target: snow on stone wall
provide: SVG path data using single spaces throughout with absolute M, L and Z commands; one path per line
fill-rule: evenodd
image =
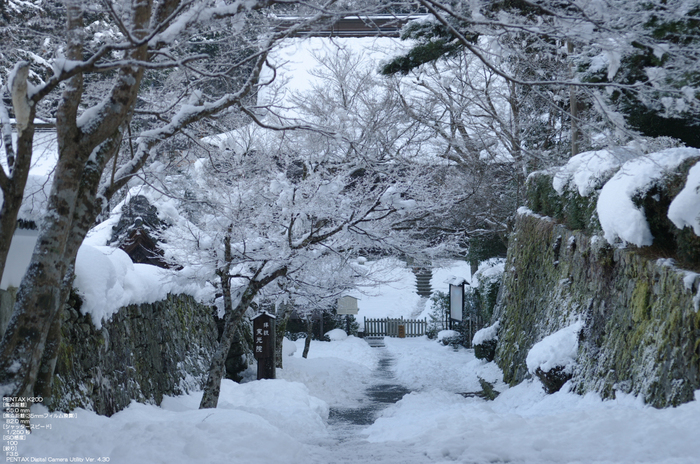
M 534 345 L 547 336 L 571 325 L 572 320 L 582 320 L 577 364 L 572 379 L 573 390 L 580 393 L 595 391 L 607 398 L 614 398 L 617 392 L 644 396 L 647 403 L 657 407 L 676 405 L 693 400 L 694 391 L 700 388 L 697 347 L 700 343 L 700 331 L 691 329 L 700 327 L 700 314 L 694 305 L 698 295 L 698 285 L 688 285 L 688 272 L 675 267 L 669 260 L 658 260 L 641 255 L 635 251 L 611 246 L 603 237 L 569 229 L 548 218 L 526 213 L 519 214 L 510 242 L 501 295 L 494 317 L 500 321 L 496 361 L 504 373 L 504 381 L 514 385 L 529 377 L 527 355 Z
M 125 408 L 134 400 L 145 403 L 159 404 L 165 395 L 176 395 L 200 389 L 219 336 L 213 308 L 197 303 L 192 297 L 183 295 L 168 295 L 166 299 L 153 303 L 128 306 L 116 313 L 98 329 L 91 323 L 89 315 L 84 315 L 74 308 L 78 300 L 71 298 L 73 305 L 66 308 L 62 330 L 62 340 L 55 371 L 51 408 L 66 411 L 80 407 L 105 415 L 111 415 Z

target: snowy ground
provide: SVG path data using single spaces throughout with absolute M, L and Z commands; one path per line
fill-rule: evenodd
M 108 419 L 80 409 L 74 418 L 39 418 L 33 422 L 42 427 L 17 446 L 21 457 L 109 457 L 113 463 L 359 463 L 371 462 L 411 464 L 453 462 L 485 463 L 496 462 L 529 463 L 700 463 L 700 400 L 672 409 L 658 410 L 644 406 L 638 398 L 622 396 L 614 401 L 602 401 L 595 395 L 579 396 L 563 391 L 547 397 L 535 381 L 508 388 L 501 382 L 498 367 L 475 359 L 471 350 L 454 350 L 427 339 L 388 339 L 385 349 L 370 348 L 364 341 L 351 337 L 335 342 L 313 342 L 308 359 L 301 358 L 302 341 L 296 344 L 297 351 L 285 359 L 285 369 L 279 371 L 278 380 L 254 381 L 239 385 L 226 380 L 223 385 L 218 409 L 198 411 L 199 393 L 164 400 L 162 407 L 136 404 Z M 397 403 L 386 407 L 371 425 L 353 427 L 328 418 L 331 409 L 361 407 L 367 402 L 365 391 L 374 384 L 388 381 L 400 384 L 412 391 Z M 458 394 L 478 390 L 478 376 L 495 383 L 501 395 L 493 402 Z M 382 357 L 393 359 L 388 380 L 379 376 L 377 367 Z M 42 406 L 34 406 L 34 414 L 48 413 Z
M 43 406 L 35 406 L 33 423 L 38 427 L 27 440 L 17 442 L 18 455 L 29 459 L 56 458 L 109 458 L 112 463 L 167 463 L 316 464 L 351 463 L 412 464 L 456 462 L 465 463 L 640 463 L 691 464 L 700 463 L 700 390 L 695 401 L 673 409 L 657 410 L 644 406 L 640 399 L 622 395 L 615 401 L 603 401 L 594 393 L 583 397 L 565 391 L 546 396 L 537 381 L 507 388 L 496 365 L 475 359 L 472 350 L 448 348 L 426 338 L 385 340 L 386 348 L 371 348 L 361 338 L 341 338 L 331 342 L 313 342 L 308 359 L 302 359 L 303 341 L 285 342 L 284 369 L 278 371 L 278 380 L 223 383 L 218 409 L 198 411 L 201 393 L 165 399 L 160 407 L 135 403 L 108 419 L 80 409 L 74 418 L 53 418 Z M 396 262 L 388 283 L 361 297 L 359 320 L 364 317 L 414 317 L 427 311 L 429 305 L 415 293 L 415 277 L 407 266 Z M 445 281 L 454 277 L 470 278 L 466 263 L 453 263 L 433 273 L 433 290 L 447 290 Z M 492 402 L 462 395 L 480 390 L 479 377 L 494 384 L 500 395 Z M 378 392 L 408 393 L 396 404 L 377 404 Z

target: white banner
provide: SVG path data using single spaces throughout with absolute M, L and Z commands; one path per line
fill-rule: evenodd
M 454 285 L 450 284 L 450 315 L 451 319 L 458 321 L 463 321 L 463 315 L 464 285 Z

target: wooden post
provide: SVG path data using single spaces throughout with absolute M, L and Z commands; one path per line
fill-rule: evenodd
M 275 316 L 264 311 L 253 317 L 254 349 L 254 356 L 258 363 L 257 380 L 266 379 L 276 379 L 275 356 L 275 346 L 276 342 L 275 331 Z

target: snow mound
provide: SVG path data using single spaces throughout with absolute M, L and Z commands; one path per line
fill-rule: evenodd
M 337 328 L 325 333 L 325 336 L 329 338 L 331 342 L 332 341 L 341 341 L 347 339 L 348 337 L 347 333 L 344 330 Z
M 644 212 L 633 203 L 632 199 L 635 195 L 644 193 L 667 173 L 680 165 L 686 159 L 700 156 L 700 150 L 692 148 L 672 148 L 648 155 L 643 156 L 627 161 L 613 177 L 605 184 L 600 193 L 597 204 L 597 213 L 607 241 L 613 245 L 618 239 L 640 246 L 648 246 L 652 244 L 653 240 Z M 681 208 L 686 212 L 686 207 Z
M 48 409 L 39 404 L 32 408 L 38 433 L 33 433 L 21 442 L 21 456 L 41 462 L 39 457 L 50 456 L 60 459 L 79 461 L 77 455 L 100 457 L 116 464 L 171 464 L 200 462 L 211 464 L 243 463 L 258 464 L 280 464 L 309 462 L 309 449 L 301 442 L 310 438 L 323 439 L 327 437 L 326 420 L 328 416 L 328 407 L 324 402 L 310 395 L 305 385 L 281 380 L 264 380 L 241 385 L 223 379 L 218 407 L 213 409 L 197 409 L 203 393 L 197 392 L 177 397 L 164 397 L 161 407 L 136 402 L 110 417 L 100 416 L 91 411 L 80 409 L 73 411 L 75 418 L 51 418 Z
M 546 337 L 532 347 L 528 353 L 526 360 L 529 373 L 534 373 L 539 368 L 544 372 L 548 372 L 555 367 L 562 366 L 565 373 L 571 373 L 576 362 L 576 358 L 578 353 L 578 336 L 583 326 L 582 320 L 577 322 Z
M 502 379 L 502 373 L 496 364 L 492 362 L 485 363 L 474 355 L 474 351 L 460 346 L 455 348 L 434 342 L 425 336 L 401 339 L 386 337 L 384 341 L 386 348 L 396 360 L 393 369 L 397 382 L 411 390 L 418 391 L 430 390 L 436 388 L 453 393 L 477 391 L 482 390 L 479 377 L 493 384 L 496 391 L 502 391 L 507 388 Z
M 362 432 L 369 442 L 390 446 L 396 442 L 421 451 L 427 462 L 477 462 L 558 463 L 636 464 L 641 463 L 695 464 L 700 451 L 700 442 L 688 438 L 697 426 L 697 415 L 700 405 L 697 401 L 662 410 L 645 407 L 642 399 L 619 393 L 615 400 L 603 400 L 595 393 L 580 395 L 565 390 L 547 396 L 537 382 L 524 382 L 504 391 L 492 403 L 438 390 L 413 392 L 383 411 L 378 419 Z
M 690 169 L 687 177 L 686 184 L 682 191 L 674 198 L 669 208 L 667 216 L 673 222 L 675 226 L 681 229 L 687 226 L 693 228 L 695 234 L 700 236 L 700 162 Z
M 480 345 L 484 343 L 489 341 L 498 339 L 497 333 L 500 326 L 500 321 L 497 321 L 496 323 L 488 327 L 483 328 L 476 332 L 474 335 L 472 342 L 473 345 Z
M 284 369 L 277 369 L 277 377 L 296 382 L 301 382 L 309 386 L 310 394 L 323 400 L 332 406 L 348 407 L 357 403 L 363 396 L 372 379 L 372 372 L 378 364 L 378 354 L 363 340 L 353 336 L 348 336 L 345 340 L 326 342 L 312 340 L 307 359 L 301 357 L 305 341 L 301 339 L 289 344 L 296 344 L 297 349 L 295 355 L 284 359 Z

